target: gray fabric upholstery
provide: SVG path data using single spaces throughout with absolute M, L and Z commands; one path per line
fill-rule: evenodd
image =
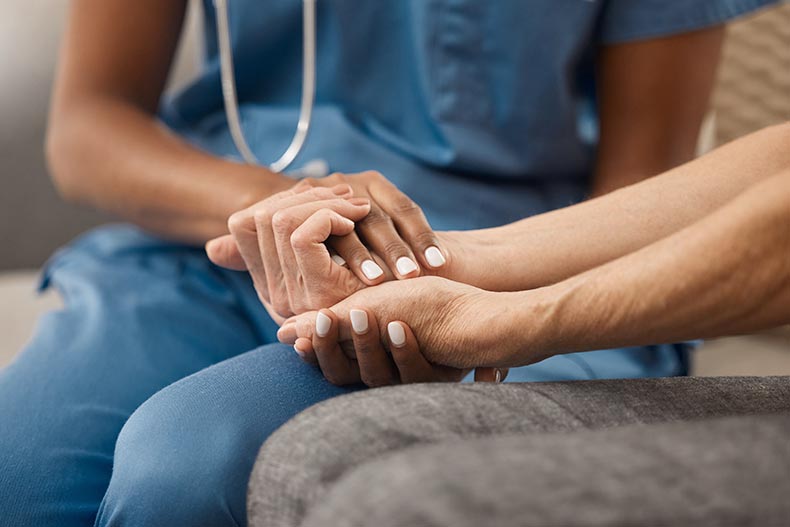
M 252 474 L 248 499 L 250 526 L 282 527 L 299 525 L 311 508 L 320 503 L 335 484 L 355 468 L 403 449 L 439 443 L 450 445 L 461 440 L 499 436 L 536 436 L 555 433 L 564 438 L 574 431 L 602 429 L 630 425 L 696 420 L 759 413 L 790 412 L 790 380 L 784 376 L 763 378 L 687 378 L 490 385 L 476 384 L 448 385 L 417 385 L 366 391 L 334 399 L 308 409 L 278 430 L 263 446 Z
M 790 414 L 762 417 L 740 417 L 706 421 L 629 426 L 599 431 L 582 431 L 571 434 L 540 434 L 495 437 L 405 449 L 357 468 L 339 480 L 310 512 L 301 527 L 404 527 L 555 526 L 572 527 L 695 526 L 790 526 Z

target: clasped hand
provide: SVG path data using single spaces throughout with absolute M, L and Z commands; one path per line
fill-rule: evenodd
M 447 272 L 452 256 L 444 249 L 417 205 L 376 171 L 352 175 L 336 175 L 317 180 L 303 180 L 290 189 L 272 196 L 232 215 L 228 222 L 230 234 L 208 242 L 206 249 L 212 262 L 227 268 L 249 271 L 260 300 L 279 325 L 292 317 L 279 332 L 282 341 L 293 344 L 304 360 L 319 365 L 327 378 L 337 384 L 365 383 L 374 386 L 403 382 L 447 381 L 459 380 L 477 364 L 467 361 L 462 364 L 439 352 L 443 348 L 452 348 L 452 342 L 439 346 L 427 335 L 442 331 L 443 317 L 435 317 L 431 324 L 428 319 L 388 318 L 389 313 L 358 298 L 359 303 L 371 307 L 341 313 L 348 316 L 339 317 L 325 308 L 354 299 L 357 292 L 378 296 L 385 304 L 410 306 L 426 314 L 448 312 L 451 298 L 431 292 L 431 284 L 442 289 L 461 289 L 466 295 L 480 290 L 447 280 L 416 277 Z M 487 368 L 476 375 L 479 380 L 496 380 L 501 373 Z M 420 343 L 436 353 L 434 357 L 423 355 L 411 327 L 419 328 Z M 408 293 L 414 287 L 421 291 L 430 305 Z M 378 322 L 388 320 L 385 340 Z
M 228 222 L 230 234 L 207 243 L 208 256 L 214 263 L 227 268 L 249 271 L 260 299 L 277 323 L 295 314 L 330 306 L 363 288 L 396 278 L 401 280 L 434 273 L 448 266 L 449 255 L 443 250 L 419 207 L 376 171 L 352 175 L 335 174 L 326 178 L 303 180 L 289 190 L 274 195 L 232 215 Z

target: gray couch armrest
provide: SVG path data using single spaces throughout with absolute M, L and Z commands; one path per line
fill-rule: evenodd
M 708 419 L 768 412 L 790 412 L 790 379 L 786 377 L 767 378 L 689 378 L 490 385 L 472 384 L 450 385 L 418 385 L 366 391 L 345 396 L 312 407 L 286 424 L 263 445 L 251 477 L 248 499 L 248 517 L 251 526 L 279 527 L 300 525 L 311 510 L 321 504 L 343 478 L 366 464 L 407 449 L 439 444 L 443 446 L 468 440 L 503 436 L 533 438 L 554 434 L 558 437 L 572 437 L 583 432 L 616 427 Z

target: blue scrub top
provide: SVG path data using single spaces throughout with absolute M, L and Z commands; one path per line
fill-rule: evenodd
M 593 169 L 597 136 L 593 58 L 600 45 L 664 36 L 713 25 L 775 1 L 771 0 L 318 0 L 318 36 L 317 97 L 312 131 L 295 167 L 317 158 L 326 160 L 333 171 L 353 172 L 371 169 L 379 170 L 422 206 L 435 229 L 464 229 L 499 225 L 582 200 Z M 302 0 L 231 0 L 229 4 L 242 124 L 257 158 L 272 162 L 287 147 L 296 125 L 301 87 L 302 45 Z M 220 156 L 239 157 L 232 143 L 223 110 L 212 0 L 204 0 L 206 19 L 206 51 L 203 72 L 186 90 L 165 102 L 160 115 L 169 126 L 197 146 Z

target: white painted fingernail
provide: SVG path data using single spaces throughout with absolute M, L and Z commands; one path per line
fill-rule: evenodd
M 361 268 L 364 275 L 370 280 L 374 280 L 378 278 L 384 274 L 384 273 L 380 266 L 371 260 L 366 260 L 361 264 Z
M 446 262 L 446 260 L 439 248 L 435 246 L 431 246 L 425 250 L 424 254 L 427 261 L 430 266 L 436 268 L 443 266 Z
M 400 323 L 396 322 L 390 322 L 387 327 L 390 343 L 394 346 L 398 348 L 403 347 L 406 343 L 406 339 L 405 332 L 403 327 Z
M 351 324 L 353 329 L 356 334 L 361 335 L 365 334 L 368 330 L 368 318 L 367 313 L 363 310 L 351 309 L 350 314 Z
M 293 345 L 294 349 L 296 352 L 300 357 L 304 357 L 306 354 L 306 352 L 298 348 L 297 345 Z
M 347 263 L 340 255 L 336 254 L 331 254 L 331 259 L 338 265 L 342 267 L 345 267 Z
M 407 257 L 400 257 L 396 262 L 396 267 L 398 272 L 401 276 L 405 276 L 419 269 L 418 268 L 417 264 L 411 259 Z
M 502 381 L 502 372 L 499 368 L 495 369 L 495 382 L 497 383 L 501 383 Z
M 316 315 L 316 334 L 320 337 L 324 337 L 328 334 L 331 327 L 332 322 L 330 318 L 326 315 L 320 312 Z

